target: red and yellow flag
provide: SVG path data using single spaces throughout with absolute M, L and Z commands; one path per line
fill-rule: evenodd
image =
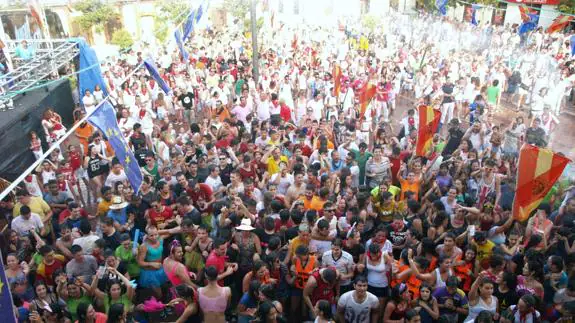
M 438 128 L 441 116 L 441 112 L 437 110 L 433 109 L 433 107 L 424 105 L 420 105 L 418 108 L 419 117 L 418 134 L 416 146 L 416 152 L 415 150 L 417 156 L 425 156 L 425 155 L 431 146 L 433 137 L 436 132 Z
M 547 33 L 553 33 L 558 32 L 562 30 L 567 26 L 568 26 L 573 19 L 575 19 L 575 17 L 573 16 L 559 15 L 546 30 Z
M 561 155 L 556 154 L 552 150 L 537 147 L 532 145 L 524 144 L 519 154 L 517 182 L 513 207 L 513 216 L 516 221 L 524 221 L 528 219 L 531 213 L 541 202 L 561 175 L 564 169 L 571 160 Z
M 529 15 L 531 13 L 537 13 L 537 11 L 526 6 L 526 5 L 523 5 L 519 6 L 520 15 L 523 22 L 529 22 L 531 19 Z
M 341 90 L 341 80 L 342 74 L 341 67 L 337 64 L 335 64 L 333 69 L 334 87 L 334 95 L 337 99 L 338 98 Z
M 369 104 L 374 97 L 376 93 L 376 86 L 367 81 L 364 85 L 360 91 L 359 99 L 360 107 L 360 120 L 363 120 L 365 116 L 365 113 Z

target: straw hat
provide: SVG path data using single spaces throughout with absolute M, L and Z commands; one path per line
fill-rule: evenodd
M 112 199 L 112 203 L 109 208 L 109 209 L 114 210 L 119 210 L 124 208 L 128 206 L 130 204 L 127 202 L 123 201 L 122 197 L 120 196 L 114 196 Z

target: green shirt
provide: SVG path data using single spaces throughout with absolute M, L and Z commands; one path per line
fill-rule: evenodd
M 131 311 L 133 305 L 129 298 L 128 298 L 127 294 L 122 294 L 118 300 L 112 301 L 110 297 L 107 294 L 104 299 L 104 304 L 105 312 L 108 313 L 110 306 L 116 304 L 123 304 L 126 311 Z
M 68 310 L 72 316 L 72 321 L 76 321 L 78 320 L 77 313 L 77 309 L 79 305 L 79 304 L 83 303 L 87 304 L 91 304 L 92 302 L 91 298 L 85 295 L 83 295 L 79 298 L 74 298 L 76 299 L 69 298 L 66 302 L 66 303 Z
M 497 102 L 497 98 L 499 97 L 500 91 L 499 87 L 495 86 L 491 86 L 487 88 L 487 100 L 489 103 L 496 104 Z
M 121 245 L 116 248 L 115 252 L 115 256 L 126 263 L 127 266 L 127 270 L 131 278 L 134 278 L 139 276 L 140 272 L 140 268 L 134 255 L 131 248 L 130 249 L 126 249 Z
M 349 150 L 351 151 L 356 155 L 355 160 L 357 161 L 360 172 L 359 175 L 359 183 L 360 185 L 364 185 L 365 181 L 365 170 L 367 161 L 372 155 L 371 153 L 366 151 L 363 155 L 357 150 L 353 149 Z

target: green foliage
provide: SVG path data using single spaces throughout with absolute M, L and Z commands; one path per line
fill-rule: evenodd
M 370 32 L 373 32 L 376 28 L 381 22 L 379 18 L 375 16 L 371 15 L 364 15 L 361 20 L 362 26 L 365 28 L 369 29 Z
M 133 45 L 134 41 L 131 34 L 127 31 L 124 29 L 119 29 L 113 33 L 111 43 L 120 47 L 120 50 L 125 50 L 129 48 Z
M 166 42 L 168 35 L 168 29 L 169 29 L 165 21 L 159 19 L 155 19 L 154 24 L 154 35 L 158 41 L 162 44 Z
M 575 14 L 575 0 L 561 0 L 558 7 L 559 11 L 560 11 L 567 14 Z
M 258 34 L 259 32 L 263 26 L 264 22 L 264 18 L 262 17 L 258 17 L 256 21 L 256 27 Z M 244 25 L 244 32 L 252 31 L 251 30 L 251 19 L 245 19 L 244 22 L 243 27 Z
M 223 6 L 234 18 L 239 19 L 241 23 L 243 20 L 247 20 L 246 17 L 250 9 L 250 1 L 252 0 L 224 0 L 223 2 Z
M 158 10 L 158 18 L 165 21 L 169 21 L 176 24 L 184 20 L 187 16 L 183 14 L 185 12 L 190 13 L 191 7 L 186 3 L 190 1 L 165 0 L 164 0 L 159 3 L 156 6 Z
M 111 20 L 119 18 L 119 15 L 116 11 L 114 7 L 106 3 L 96 0 L 84 0 L 79 2 L 74 5 L 74 9 L 79 11 L 83 14 L 75 19 L 77 23 L 78 23 L 82 30 L 89 31 L 92 27 L 96 27 L 98 30 L 102 30 L 107 22 Z

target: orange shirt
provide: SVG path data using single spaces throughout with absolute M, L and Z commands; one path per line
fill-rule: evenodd
M 454 271 L 456 276 L 463 282 L 462 290 L 466 292 L 470 291 L 472 280 L 471 275 L 470 277 L 469 272 L 473 272 L 473 268 L 475 264 L 466 262 L 465 264 L 458 266 L 454 267 Z M 461 255 L 457 257 L 456 262 L 460 262 L 462 259 L 463 255 Z
M 317 196 L 314 195 L 311 200 L 309 200 L 304 196 L 303 196 L 299 199 L 304 202 L 304 209 L 307 210 L 315 210 L 317 211 L 322 210 L 324 205 L 326 201 L 321 199 Z
M 420 186 L 421 180 L 416 179 L 412 184 L 408 180 L 404 179 L 400 176 L 399 175 L 399 179 L 401 186 L 401 193 L 400 200 L 404 200 L 405 198 L 405 192 L 410 191 L 415 193 L 415 200 L 419 200 L 419 196 Z
M 83 151 L 84 154 L 88 154 L 88 138 L 94 133 L 94 129 L 92 125 L 88 123 L 87 122 L 85 127 L 80 127 L 76 128 L 75 133 L 78 137 L 79 142 L 83 145 L 84 150 Z
M 222 112 L 218 114 L 218 118 L 220 122 L 222 122 L 226 119 L 228 119 L 230 118 L 230 114 L 227 108 L 224 107 Z M 213 110 L 216 111 L 217 109 Z

